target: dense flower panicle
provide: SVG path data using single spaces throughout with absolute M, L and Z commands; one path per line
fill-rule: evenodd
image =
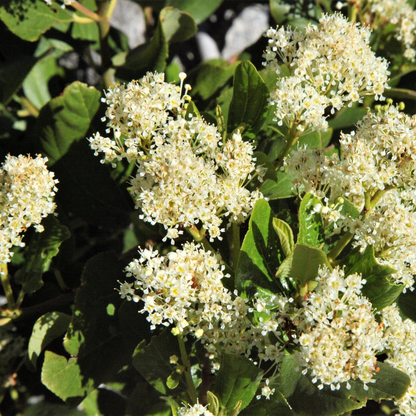
M 320 381 L 319 388 L 329 384 L 332 389 L 338 389 L 341 383 L 349 380 L 358 378 L 362 380 L 364 384 L 374 382 L 373 376 L 375 369 L 375 355 L 383 349 L 383 334 L 382 329 L 375 318 L 370 301 L 361 295 L 361 290 L 366 281 L 356 274 L 350 275 L 345 278 L 342 270 L 336 268 L 331 272 L 328 268 L 320 269 L 317 279 L 319 285 L 304 303 L 304 308 L 301 312 L 299 328 L 303 328 L 299 341 L 301 348 L 300 357 L 305 367 L 304 373 L 310 371 L 313 383 Z
M 400 414 L 407 416 L 416 416 L 416 323 L 409 319 L 402 320 L 400 313 L 396 305 L 392 305 L 383 309 L 381 313 L 382 321 L 385 328 L 385 349 L 387 356 L 385 362 L 406 373 L 411 378 L 411 384 L 403 398 L 395 403 L 399 408 Z
M 367 11 L 363 17 L 375 30 L 387 24 L 396 25 L 395 34 L 396 39 L 401 42 L 404 48 L 404 57 L 414 62 L 416 55 L 416 12 L 406 0 L 359 0 L 360 7 Z
M 369 245 L 374 246 L 376 255 L 379 261 L 392 267 L 398 271 L 394 275 L 395 282 L 404 284 L 406 288 L 411 288 L 416 271 L 414 238 L 416 227 L 414 208 L 416 200 L 414 171 L 416 167 L 416 116 L 410 117 L 395 107 L 391 106 L 375 114 L 369 113 L 358 123 L 356 132 L 349 134 L 341 134 L 340 144 L 341 156 L 326 157 L 321 150 L 299 146 L 284 162 L 288 172 L 295 173 L 294 186 L 300 194 L 310 192 L 321 199 L 322 203 L 314 208 L 315 212 L 320 212 L 327 223 L 331 224 L 331 234 L 345 230 L 354 234 L 354 244 L 363 250 Z M 361 212 L 364 208 L 365 200 L 373 197 L 384 191 L 384 195 L 371 211 L 354 219 L 340 214 L 345 196 Z
M 389 73 L 387 60 L 381 58 L 377 58 L 371 50 L 369 45 L 370 29 L 349 22 L 340 14 L 336 13 L 332 15 L 324 15 L 320 20 L 318 25 L 310 25 L 305 29 L 305 33 L 289 28 L 270 29 L 265 33 L 269 40 L 264 56 L 265 66 L 283 76 L 278 81 L 277 88 L 271 93 L 270 104 L 276 106 L 276 116 L 280 123 L 290 126 L 297 125 L 300 132 L 313 128 L 315 130 L 327 130 L 327 124 L 324 113 L 326 108 L 331 107 L 331 113 L 342 108 L 346 104 L 362 101 L 361 95 L 373 94 L 380 99 L 384 99 L 383 95 L 384 89 L 388 87 L 387 82 Z M 279 59 L 287 67 L 284 71 L 278 63 Z M 287 72 L 289 69 L 289 76 L 284 77 Z
M 126 86 L 118 86 L 108 91 L 105 100 L 109 107 L 106 112 L 108 131 L 114 131 L 114 139 L 103 137 L 98 133 L 89 139 L 91 148 L 95 150 L 95 154 L 103 153 L 105 161 L 113 163 L 124 158 L 129 162 L 135 161 L 137 168 L 137 174 L 131 181 L 131 193 L 136 203 L 136 207 L 142 210 L 142 219 L 153 224 L 161 223 L 167 231 L 167 238 L 174 240 L 180 234 L 179 227 L 190 227 L 201 222 L 211 239 L 221 238 L 223 217 L 228 217 L 230 222 L 241 223 L 246 219 L 257 199 L 262 197 L 258 191 L 249 192 L 245 187 L 255 174 L 261 180 L 265 169 L 255 166 L 252 144 L 243 141 L 240 134 L 236 133 L 224 144 L 216 127 L 206 123 L 202 117 L 188 114 L 186 120 L 184 108 L 185 99 L 181 94 L 181 88 L 164 82 L 164 75 L 148 73 L 145 77 Z
M 46 166 L 47 158 L 43 158 L 39 155 L 34 159 L 29 156 L 20 155 L 16 157 L 8 155 L 0 170 L 0 263 L 6 263 L 10 261 L 9 249 L 13 246 L 24 246 L 21 233 L 33 224 L 39 233 L 44 230 L 40 224 L 43 218 L 54 211 L 56 206 L 53 200 L 56 190 L 57 180 L 53 179 L 54 174 L 48 171 Z
M 224 326 L 235 319 L 236 303 L 232 295 L 222 284 L 222 279 L 226 277 L 223 272 L 224 268 L 213 254 L 205 251 L 202 247 L 193 243 L 186 243 L 182 249 L 171 252 L 164 256 L 159 256 L 157 251 L 144 249 L 140 251 L 141 257 L 131 262 L 126 269 L 128 277 L 133 276 L 135 280 L 134 284 L 126 283 L 121 284 L 120 289 L 121 297 L 136 301 L 143 301 L 144 305 L 140 312 L 148 314 L 147 320 L 151 323 L 152 330 L 158 325 L 173 325 L 181 332 L 191 332 L 200 338 L 206 330 L 210 330 L 219 325 Z

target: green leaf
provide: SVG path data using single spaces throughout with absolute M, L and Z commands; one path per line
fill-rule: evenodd
M 98 25 L 94 22 L 87 24 L 83 23 L 74 22 L 72 25 L 72 29 L 71 34 L 73 39 L 80 39 L 86 41 L 93 42 L 91 43 L 99 42 L 99 30 Z
M 268 100 L 269 96 L 269 92 L 267 86 L 254 66 L 250 61 L 244 61 L 237 66 L 234 77 L 233 96 L 230 106 L 228 117 L 228 131 L 231 132 L 244 122 L 248 127 L 248 133 L 251 138 L 258 132 L 267 117 L 269 110 Z
M 300 375 L 299 379 L 295 387 L 291 383 L 290 388 L 294 392 L 286 399 L 294 411 L 303 415 L 336 416 L 363 407 L 367 400 L 380 400 L 384 399 L 389 400 L 393 399 L 398 400 L 404 395 L 409 385 L 410 381 L 409 377 L 402 372 L 386 364 L 376 362 L 381 371 L 373 375 L 377 382 L 368 384 L 368 391 L 364 390 L 363 383 L 359 380 L 349 380 L 351 390 L 346 389 L 346 383 L 342 383 L 340 389 L 332 391 L 329 386 L 325 386 L 322 390 L 318 389 L 317 385 L 312 383 L 308 376 Z M 286 381 L 280 378 L 280 389 Z M 287 374 L 292 383 L 294 379 L 292 374 Z
M 362 294 L 368 298 L 376 309 L 380 311 L 385 307 L 393 303 L 401 293 L 404 285 L 395 285 L 391 275 L 397 271 L 389 266 L 378 264 L 374 254 L 374 250 L 372 246 L 368 246 L 364 253 L 360 253 L 358 248 L 354 250 L 345 258 L 341 260 L 340 267 L 344 267 L 345 275 L 346 276 L 356 273 L 361 274 L 363 278 L 367 281 L 362 290 Z
M 7 103 L 13 95 L 20 87 L 25 78 L 32 68 L 37 63 L 38 58 L 34 56 L 36 45 L 24 41 L 10 32 L 4 25 L 0 24 L 0 59 L 1 63 L 0 68 L 0 103 Z
M 94 88 L 79 82 L 75 82 L 66 87 L 62 95 L 50 101 L 41 111 L 37 120 L 36 131 L 39 136 L 44 154 L 48 157 L 50 166 L 52 166 L 68 152 L 73 143 L 82 140 L 84 142 L 92 121 L 99 108 L 101 93 Z
M 324 132 L 320 132 L 314 131 L 305 135 L 300 137 L 298 141 L 299 146 L 306 144 L 308 148 L 313 149 L 317 148 L 320 149 L 324 148 L 328 146 L 331 140 L 333 132 L 333 128 L 328 128 L 328 130 Z
M 411 89 L 395 88 L 385 89 L 384 95 L 388 98 L 412 100 L 416 100 L 416 91 L 410 90 Z
M 31 41 L 37 41 L 41 35 L 52 27 L 55 23 L 70 21 L 72 17 L 69 11 L 60 7 L 55 1 L 50 7 L 42 0 L 0 0 L 0 18 L 6 25 L 10 31 L 24 40 Z
M 185 120 L 189 120 L 191 117 L 195 117 L 200 116 L 198 109 L 193 101 L 190 101 L 187 106 L 184 118 Z
M 335 130 L 338 129 L 344 129 L 353 126 L 367 114 L 367 109 L 362 107 L 351 106 L 353 107 L 345 107 L 336 113 L 335 117 L 328 121 L 329 126 Z
M 193 96 L 198 94 L 204 101 L 216 93 L 219 88 L 223 86 L 233 75 L 238 62 L 230 65 L 225 61 L 221 59 L 214 59 L 204 62 L 188 73 L 188 81 L 192 88 L 191 93 Z
M 260 189 L 260 191 L 264 197 L 270 200 L 282 199 L 291 197 L 296 196 L 296 192 L 293 188 L 293 184 L 294 174 L 290 174 L 279 170 L 277 173 L 277 182 L 270 179 L 266 179 Z
M 399 297 L 398 298 L 398 305 L 400 309 L 401 312 L 408 318 L 409 318 L 415 322 L 416 322 L 416 292 L 415 290 L 411 291 L 408 289 L 405 293 L 401 293 Z
M 290 256 L 293 250 L 294 244 L 294 239 L 293 232 L 290 226 L 284 221 L 278 218 L 273 218 L 273 226 L 277 234 L 278 234 L 283 251 L 286 257 Z
M 196 24 L 193 18 L 189 13 L 183 12 L 176 8 L 171 7 L 167 7 L 161 10 L 160 19 L 167 42 L 181 42 L 189 39 L 194 36 L 197 30 Z
M 75 406 L 82 402 L 87 395 L 95 388 L 93 380 L 84 378 L 82 374 L 80 366 L 78 365 L 77 358 L 71 358 L 68 360 L 63 356 L 54 353 L 50 351 L 46 351 L 42 370 L 41 381 L 46 387 L 70 406 Z
M 241 412 L 240 411 L 239 416 L 296 416 L 295 412 L 292 411 L 288 405 L 272 400 L 273 399 L 267 400 L 263 398 L 259 400 L 256 400 Z
M 142 341 L 135 350 L 133 356 L 133 365 L 147 381 L 151 385 L 158 391 L 163 394 L 171 394 L 170 388 L 167 384 L 167 380 L 176 369 L 170 362 L 171 355 L 181 356 L 177 339 L 168 328 L 159 335 L 152 337 L 151 342 L 146 346 L 146 341 Z M 179 387 L 186 389 L 183 380 Z
M 107 166 L 103 166 L 88 145 L 86 137 L 90 130 L 92 123 L 98 121 L 99 116 L 98 112 L 100 100 L 100 94 L 96 89 L 79 82 L 74 82 L 65 89 L 63 95 L 52 100 L 41 109 L 35 128 L 36 134 L 39 138 L 42 154 L 48 157 L 56 176 L 59 180 L 59 190 L 57 198 L 70 213 L 98 226 L 115 226 L 120 227 L 129 223 L 129 215 L 131 208 L 124 195 L 111 177 Z
M 249 224 L 249 229 L 244 239 L 241 250 L 236 272 L 236 286 L 240 290 L 254 294 L 258 287 L 263 288 L 275 293 L 283 289 L 280 282 L 274 277 L 283 259 L 283 253 L 278 236 L 273 227 L 273 213 L 269 205 L 265 200 L 262 199 L 257 201 L 252 212 Z
M 273 18 L 278 25 L 280 25 L 284 23 L 290 10 L 290 5 L 285 3 L 280 0 L 270 0 L 270 11 Z
M 59 67 L 55 59 L 49 56 L 37 62 L 23 82 L 23 90 L 26 97 L 37 109 L 39 109 L 51 100 L 48 83 L 52 77 L 57 76 L 63 77 L 64 73 L 63 68 Z
M 299 234 L 297 242 L 307 244 L 316 247 L 320 247 L 325 241 L 323 225 L 323 221 L 320 213 L 315 213 L 312 208 L 318 204 L 322 204 L 320 200 L 311 194 L 306 194 L 303 198 L 299 210 Z
M 166 38 L 160 18 L 154 35 L 150 42 L 140 45 L 128 52 L 123 63 L 121 64 L 117 63 L 115 76 L 125 80 L 139 79 L 149 71 L 158 72 L 164 72 L 166 65 L 166 60 L 168 56 L 168 46 Z
M 131 362 L 131 355 L 134 349 L 124 342 L 124 335 L 120 324 L 118 311 L 123 302 L 119 295 L 114 289 L 118 280 L 124 280 L 123 266 L 118 262 L 115 254 L 111 252 L 104 252 L 93 257 L 86 263 L 81 280 L 81 285 L 76 294 L 71 323 L 65 337 L 64 344 L 65 349 L 72 356 L 68 361 L 65 357 L 46 351 L 45 360 L 42 372 L 42 381 L 47 387 L 70 406 L 76 406 L 84 399 L 86 395 L 101 384 L 110 381 L 123 367 Z
M 37 359 L 48 344 L 66 332 L 71 320 L 71 316 L 60 312 L 48 312 L 40 317 L 34 324 L 28 346 L 28 353 L 30 361 L 35 369 L 36 367 Z
M 325 265 L 331 268 L 331 267 L 325 254 L 321 249 L 303 244 L 297 244 L 294 249 L 292 260 L 291 272 L 291 276 L 296 280 L 300 287 L 304 287 L 308 282 L 315 280 L 318 275 L 319 268 Z
M 42 276 L 49 268 L 52 258 L 58 254 L 61 243 L 70 237 L 70 233 L 66 226 L 61 225 L 54 215 L 50 215 L 41 222 L 45 230 L 41 233 L 35 232 L 25 252 L 26 257 L 24 267 L 15 274 L 15 278 L 16 282 L 22 285 L 22 289 L 27 293 L 33 293 L 43 286 Z
M 224 354 L 222 358 L 221 365 L 216 377 L 215 386 L 213 390 L 219 401 L 221 408 L 227 411 L 231 411 L 241 400 L 241 410 L 248 406 L 255 394 L 263 374 L 262 370 L 246 357 L 237 355 Z
M 194 0 L 166 0 L 166 6 L 173 6 L 179 9 L 192 15 L 198 25 L 201 23 L 215 12 L 215 10 L 219 7 L 223 0 L 212 0 L 208 1 Z
M 281 383 L 279 390 L 283 393 L 284 397 L 290 397 L 295 391 L 298 383 L 302 375 L 296 355 L 292 354 L 293 355 L 286 355 L 283 359 L 281 368 L 279 376 L 279 380 Z

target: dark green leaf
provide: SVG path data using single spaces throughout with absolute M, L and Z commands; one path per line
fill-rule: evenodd
M 103 166 L 88 145 L 86 137 L 90 131 L 90 127 L 99 108 L 100 93 L 95 89 L 79 82 L 74 82 L 65 89 L 63 95 L 52 100 L 42 108 L 35 127 L 43 154 L 48 157 L 56 176 L 59 180 L 59 191 L 57 197 L 67 210 L 93 224 L 104 226 L 114 225 L 119 226 L 127 225 L 129 221 L 128 217 L 131 209 L 124 196 L 110 175 L 107 166 Z
M 313 211 L 315 205 L 322 204 L 320 200 L 311 194 L 306 194 L 303 198 L 299 210 L 299 234 L 297 242 L 307 244 L 316 247 L 320 247 L 325 242 L 323 224 L 321 214 Z
M 393 268 L 385 265 L 380 265 L 377 261 L 374 255 L 374 250 L 372 246 L 368 246 L 364 253 L 360 253 L 358 249 L 353 250 L 346 258 L 341 260 L 340 267 L 344 267 L 345 275 L 347 276 L 356 273 L 361 274 L 363 278 L 367 281 L 362 290 L 362 294 L 368 298 L 377 310 L 381 310 L 385 307 L 393 303 L 401 293 L 403 286 L 392 283 L 393 280 L 391 275 L 396 272 Z
M 70 409 L 64 404 L 60 404 L 52 403 L 45 401 L 41 401 L 43 402 L 29 405 L 23 413 L 19 413 L 19 416 L 73 416 L 88 416 L 90 415 L 84 411 L 86 410 Z
M 0 19 L 6 24 L 10 31 L 22 39 L 30 41 L 36 41 L 45 32 L 58 22 L 70 21 L 72 17 L 69 11 L 62 9 L 55 1 L 50 7 L 42 0 L 0 0 Z
M 197 28 L 195 21 L 189 13 L 183 12 L 175 8 L 171 7 L 167 7 L 162 10 L 160 14 L 160 18 L 167 42 L 181 42 L 193 37 L 196 32 Z
M 217 374 L 215 386 L 213 391 L 218 398 L 221 408 L 230 411 L 236 406 L 239 401 L 242 401 L 240 409 L 243 410 L 250 402 L 253 398 L 255 394 L 262 377 L 263 372 L 247 358 L 242 356 L 236 355 L 226 354 L 223 355 L 220 369 Z
M 398 305 L 400 309 L 400 310 L 406 317 L 412 319 L 415 323 L 416 321 L 416 290 L 411 291 L 407 289 L 406 293 L 401 293 L 398 299 Z
M 314 148 L 322 149 L 328 146 L 331 140 L 333 132 L 333 128 L 328 128 L 327 132 L 320 132 L 314 131 L 310 133 L 300 137 L 298 141 L 299 146 L 305 144 L 311 149 L 316 149 Z
M 39 318 L 34 325 L 28 346 L 28 352 L 29 358 L 33 366 L 36 367 L 37 360 L 41 353 L 50 342 L 64 334 L 67 330 L 71 320 L 71 316 L 60 312 L 48 312 Z
M 263 195 L 270 200 L 282 199 L 291 197 L 296 196 L 296 192 L 293 188 L 293 184 L 294 174 L 290 174 L 279 170 L 277 173 L 277 182 L 270 179 L 266 179 L 260 189 Z
M 192 15 L 198 25 L 213 14 L 215 10 L 219 7 L 223 0 L 212 0 L 208 1 L 194 0 L 166 0 L 166 6 L 172 6 L 177 8 Z
M 164 72 L 166 65 L 166 60 L 168 56 L 168 45 L 160 18 L 154 35 L 150 42 L 138 46 L 127 53 L 124 64 L 118 64 L 116 68 L 116 76 L 125 80 L 139 79 L 149 71 Z
M 7 103 L 18 89 L 21 85 L 27 75 L 36 63 L 38 58 L 34 56 L 36 46 L 30 42 L 26 42 L 13 34 L 0 22 L 0 63 L 0 103 Z
M 329 120 L 329 126 L 335 130 L 338 129 L 342 129 L 353 126 L 367 114 L 367 109 L 362 107 L 351 106 L 353 107 L 345 107 L 336 113 L 335 117 Z
M 43 273 L 49 269 L 52 258 L 58 254 L 61 243 L 70 237 L 70 233 L 66 226 L 61 225 L 57 219 L 52 215 L 50 215 L 41 222 L 44 227 L 44 232 L 34 234 L 26 251 L 25 266 L 15 274 L 15 281 L 22 285 L 23 290 L 27 293 L 32 293 L 41 288 L 43 284 L 42 277 Z
M 188 81 L 192 88 L 191 92 L 193 96 L 197 94 L 204 100 L 209 98 L 216 93 L 219 88 L 221 87 L 233 76 L 237 63 L 230 65 L 225 61 L 220 59 L 212 59 L 214 60 L 206 61 L 188 73 Z
M 395 88 L 385 89 L 384 95 L 388 98 L 401 99 L 407 99 L 416 100 L 416 91 L 410 90 L 411 89 Z
M 175 367 L 170 362 L 170 357 L 174 355 L 180 358 L 180 352 L 177 338 L 173 335 L 168 328 L 159 335 L 152 337 L 151 341 L 147 346 L 145 341 L 141 342 L 134 351 L 133 360 L 133 365 L 148 382 L 158 391 L 163 394 L 171 394 L 167 381 L 171 374 L 175 371 Z M 179 383 L 182 388 L 186 389 L 185 385 Z
M 377 382 L 368 384 L 368 391 L 364 390 L 363 383 L 359 380 L 349 380 L 351 390 L 346 389 L 346 383 L 342 384 L 340 389 L 332 391 L 329 386 L 325 386 L 322 390 L 318 389 L 317 384 L 313 384 L 307 376 L 300 375 L 299 380 L 293 390 L 293 375 L 287 374 L 291 381 L 290 388 L 293 392 L 287 399 L 287 400 L 294 411 L 303 415 L 336 416 L 363 407 L 367 400 L 395 399 L 398 400 L 404 395 L 409 385 L 410 380 L 408 376 L 402 372 L 386 364 L 376 362 L 381 371 L 373 375 Z M 281 379 L 279 383 L 281 388 L 285 381 Z
M 72 320 L 64 341 L 65 348 L 72 358 L 68 359 L 48 351 L 45 354 L 45 361 L 42 374 L 42 381 L 46 386 L 69 405 L 78 405 L 91 391 L 102 383 L 108 382 L 124 366 L 130 363 L 133 349 L 125 343 L 117 312 L 123 302 L 119 295 L 114 289 L 117 285 L 117 280 L 124 281 L 124 275 L 121 264 L 117 262 L 115 254 L 108 252 L 104 252 L 90 259 L 85 266 L 81 279 L 82 285 L 78 290 L 76 295 Z
M 331 267 L 324 252 L 321 249 L 303 244 L 297 244 L 294 249 L 292 260 L 291 275 L 301 287 L 305 286 L 309 282 L 315 280 L 318 275 L 319 268 L 325 265 Z
M 234 77 L 233 92 L 233 97 L 230 106 L 228 117 L 228 131 L 231 132 L 244 122 L 248 127 L 246 134 L 253 136 L 259 131 L 266 118 L 269 111 L 269 107 L 268 103 L 269 93 L 268 88 L 254 66 L 250 61 L 244 61 L 237 66 Z
M 277 401 L 272 400 L 267 400 L 263 398 L 258 401 L 256 400 L 241 412 L 238 416 L 296 416 L 295 412 L 293 412 L 287 404 L 283 404 Z
M 281 283 L 275 277 L 276 272 L 280 264 L 283 260 L 283 252 L 281 248 L 279 239 L 273 227 L 273 213 L 268 203 L 264 200 L 258 200 L 255 205 L 249 223 L 249 229 L 244 239 L 240 254 L 236 272 L 236 285 L 239 289 L 252 294 L 256 292 L 258 287 L 263 288 L 275 293 L 282 289 Z

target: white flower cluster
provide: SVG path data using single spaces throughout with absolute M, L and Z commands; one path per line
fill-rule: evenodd
M 132 275 L 135 279 L 134 283 L 124 283 L 120 285 L 120 296 L 136 302 L 143 301 L 144 305 L 139 313 L 148 313 L 147 319 L 151 324 L 152 330 L 158 325 L 168 326 L 173 324 L 179 332 L 191 332 L 199 338 L 209 331 L 224 329 L 228 325 L 233 325 L 235 320 L 247 312 L 244 301 L 236 301 L 232 295 L 222 284 L 222 279 L 229 277 L 223 273 L 224 268 L 213 254 L 204 250 L 201 246 L 193 243 L 186 243 L 181 250 L 172 251 L 165 256 L 159 256 L 157 251 L 145 249 L 140 251 L 140 260 L 135 259 L 126 268 L 128 278 Z
M 192 406 L 184 406 L 178 409 L 178 416 L 214 416 L 212 412 L 211 412 L 204 406 L 198 403 Z
M 395 32 L 396 38 L 404 47 L 404 57 L 414 62 L 416 55 L 416 12 L 406 0 L 359 0 L 360 8 L 368 11 L 364 14 L 364 18 L 376 31 L 379 27 L 383 28 L 386 24 L 391 24 L 396 26 Z
M 294 150 L 284 162 L 289 172 L 296 173 L 294 184 L 299 193 L 310 192 L 322 200 L 323 204 L 315 207 L 315 211 L 319 211 L 327 222 L 333 224 L 336 229 L 332 232 L 349 231 L 355 236 L 354 244 L 363 250 L 369 245 L 374 246 L 376 255 L 380 261 L 396 269 L 395 279 L 396 283 L 403 283 L 407 289 L 413 285 L 413 276 L 416 272 L 416 249 L 413 238 L 416 228 L 416 215 L 414 211 L 416 200 L 416 181 L 413 173 L 416 167 L 416 116 L 410 117 L 392 105 L 376 114 L 368 113 L 357 126 L 357 131 L 350 134 L 342 134 L 340 139 L 341 155 L 340 159 L 335 155 L 328 158 L 319 150 L 309 149 L 305 146 Z M 341 214 L 343 196 L 348 198 L 362 214 L 356 219 L 345 217 Z M 368 205 L 378 194 L 383 196 L 370 210 Z
M 396 305 L 392 305 L 383 309 L 381 314 L 383 323 L 385 328 L 385 348 L 387 356 L 385 362 L 409 375 L 411 382 L 410 386 L 403 398 L 396 402 L 402 415 L 409 416 L 416 416 L 416 323 L 409 319 L 402 320 L 400 313 Z
M 320 20 L 318 25 L 310 25 L 305 29 L 305 33 L 289 28 L 270 29 L 265 33 L 269 39 L 267 48 L 263 56 L 266 61 L 264 65 L 282 76 L 277 83 L 277 88 L 271 93 L 270 104 L 276 106 L 275 114 L 279 125 L 285 124 L 290 128 L 297 126 L 298 133 L 305 133 L 306 129 L 326 130 L 328 126 L 325 115 L 326 108 L 331 107 L 331 113 L 342 108 L 346 104 L 362 101 L 361 95 L 375 94 L 376 99 L 384 99 L 383 95 L 384 89 L 388 87 L 387 82 L 389 73 L 387 61 L 374 55 L 369 46 L 370 29 L 349 22 L 339 12 L 332 15 L 324 15 Z M 279 57 L 286 68 L 282 68 L 278 63 Z M 285 77 L 287 69 L 290 75 Z
M 359 275 L 355 274 L 345 277 L 343 271 L 337 268 L 332 271 L 325 267 L 319 270 L 316 280 L 319 284 L 302 303 L 302 307 L 295 306 L 293 300 L 275 296 L 266 301 L 258 300 L 255 306 L 258 312 L 269 315 L 269 319 L 264 318 L 260 326 L 262 331 L 263 343 L 257 345 L 261 360 L 274 362 L 278 368 L 285 355 L 284 349 L 290 344 L 298 347 L 297 358 L 303 374 L 310 373 L 313 382 L 321 389 L 326 385 L 330 385 L 332 390 L 339 389 L 342 382 L 347 382 L 352 379 L 361 379 L 365 385 L 374 381 L 376 355 L 384 348 L 382 327 L 376 321 L 370 301 L 361 295 L 361 290 L 366 281 Z
M 181 96 L 181 88 L 164 82 L 164 74 L 148 74 L 139 81 L 113 88 L 106 93 L 108 128 L 114 132 L 114 140 L 103 137 L 98 133 L 89 139 L 91 147 L 96 153 L 104 152 L 104 160 L 112 162 L 126 158 L 129 162 L 134 161 L 137 166 L 137 173 L 131 182 L 132 186 L 130 190 L 138 208 L 143 212 L 142 219 L 153 224 L 161 223 L 167 231 L 167 238 L 176 239 L 180 233 L 179 227 L 189 227 L 200 222 L 212 238 L 221 238 L 222 224 L 223 217 L 229 217 L 229 222 L 240 223 L 244 221 L 261 194 L 257 191 L 250 192 L 245 187 L 255 174 L 261 178 L 264 173 L 262 168 L 256 168 L 252 144 L 243 141 L 240 134 L 236 133 L 224 144 L 215 126 L 207 124 L 201 117 L 188 114 L 187 119 L 183 118 L 185 98 Z
M 43 158 L 39 155 L 34 159 L 29 156 L 20 155 L 16 157 L 8 155 L 0 170 L 0 263 L 6 263 L 10 261 L 11 255 L 9 251 L 13 246 L 24 246 L 22 239 L 22 233 L 33 224 L 38 232 L 42 232 L 43 228 L 40 224 L 43 218 L 54 211 L 56 206 L 53 200 L 56 190 L 57 180 L 53 179 L 54 174 L 48 171 L 46 166 L 47 158 Z
M 325 268 L 319 271 L 319 275 L 316 280 L 320 283 L 316 289 L 303 304 L 305 308 L 301 311 L 299 328 L 303 330 L 299 340 L 301 348 L 300 357 L 305 367 L 304 374 L 310 371 L 314 383 L 320 380 L 319 389 L 326 385 L 330 385 L 332 390 L 340 388 L 340 383 L 357 378 L 363 381 L 365 390 L 366 384 L 374 381 L 372 377 L 374 373 L 376 360 L 375 355 L 383 349 L 383 334 L 381 326 L 376 321 L 370 301 L 361 295 L 361 290 L 366 281 L 356 274 L 350 275 L 345 278 L 342 270 Z

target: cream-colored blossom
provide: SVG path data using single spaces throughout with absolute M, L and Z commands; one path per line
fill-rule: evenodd
M 298 134 L 304 134 L 308 130 L 326 130 L 327 126 L 325 108 L 331 108 L 331 113 L 341 109 L 344 105 L 362 101 L 362 95 L 375 95 L 376 99 L 383 99 L 384 89 L 388 87 L 387 82 L 389 73 L 387 69 L 388 64 L 385 59 L 376 57 L 369 47 L 370 32 L 368 28 L 351 23 L 339 13 L 331 15 L 323 15 L 318 25 L 309 25 L 303 32 L 289 28 L 270 29 L 265 33 L 269 40 L 264 56 L 266 67 L 276 72 L 282 77 L 278 80 L 276 89 L 271 93 L 270 104 L 276 106 L 275 114 L 280 124 L 284 123 L 290 127 L 297 126 Z M 281 67 L 278 61 L 284 62 L 285 70 Z
M 24 246 L 22 239 L 22 233 L 33 224 L 38 232 L 42 232 L 43 228 L 40 224 L 43 218 L 54 211 L 56 206 L 53 200 L 56 190 L 57 180 L 53 179 L 54 174 L 48 171 L 46 165 L 47 159 L 38 155 L 35 159 L 29 156 L 20 155 L 16 157 L 8 155 L 0 170 L 0 263 L 6 263 L 10 261 L 10 249 L 14 246 Z
M 224 143 L 216 127 L 205 122 L 201 116 L 188 114 L 185 120 L 185 96 L 180 95 L 182 87 L 164 82 L 164 74 L 148 74 L 140 80 L 108 90 L 104 100 L 108 106 L 106 115 L 108 132 L 113 131 L 114 139 L 103 137 L 98 133 L 89 139 L 91 148 L 95 150 L 95 154 L 103 153 L 104 157 L 103 161 L 114 163 L 125 158 L 129 162 L 135 162 L 137 166 L 137 174 L 132 178 L 130 191 L 138 208 L 142 210 L 142 219 L 153 224 L 159 223 L 163 225 L 167 232 L 166 238 L 173 240 L 182 232 L 179 228 L 188 227 L 201 223 L 211 239 L 220 238 L 223 228 L 223 220 L 226 216 L 229 222 L 240 224 L 246 219 L 255 203 L 262 195 L 257 191 L 248 191 L 245 186 L 255 175 L 261 180 L 265 169 L 256 168 L 252 144 L 243 141 L 240 134 L 236 133 Z
M 178 416 L 214 416 L 212 412 L 211 412 L 204 406 L 198 403 L 192 406 L 184 406 L 178 409 Z

